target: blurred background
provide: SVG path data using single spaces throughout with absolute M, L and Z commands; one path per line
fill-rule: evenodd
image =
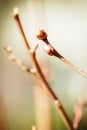
M 0 130 L 31 130 L 34 125 L 38 127 L 39 129 L 44 130 L 67 130 L 58 112 L 55 107 L 50 98 L 44 91 L 33 76 L 25 72 L 17 65 L 9 60 L 7 55 L 3 48 L 4 45 L 11 46 L 13 50 L 16 57 L 21 60 L 27 65 L 31 68 L 31 63 L 25 48 L 22 42 L 18 29 L 12 16 L 12 10 L 16 5 L 19 9 L 20 17 L 25 33 L 32 49 L 38 42 L 39 46 L 37 52 L 37 58 L 49 84 L 50 84 L 53 90 L 59 98 L 63 104 L 65 109 L 69 116 L 72 121 L 74 117 L 73 110 L 77 100 L 80 99 L 87 100 L 87 80 L 76 73 L 54 57 L 50 57 L 45 54 L 43 47 L 43 42 L 38 40 L 35 35 L 38 29 L 45 29 L 48 35 L 48 38 L 51 43 L 58 51 L 61 54 L 74 64 L 76 66 L 87 73 L 87 0 L 0 0 L 0 126 Z M 87 111 L 85 108 L 83 115 L 83 119 L 80 124 L 79 130 L 87 130 Z

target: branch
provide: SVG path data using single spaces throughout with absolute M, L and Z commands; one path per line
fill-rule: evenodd
M 35 69 L 30 69 L 20 60 L 16 59 L 16 58 L 13 53 L 13 51 L 10 47 L 6 47 L 6 45 L 4 48 L 7 53 L 8 53 L 9 57 L 10 60 L 16 63 L 25 71 L 29 73 L 35 74 L 36 70 L 35 72 Z
M 33 67 L 36 71 L 35 77 L 36 76 L 43 87 L 46 91 L 51 97 L 55 105 L 59 111 L 60 115 L 66 126 L 68 130 L 74 130 L 74 129 L 72 125 L 71 121 L 68 116 L 64 109 L 62 104 L 53 91 L 46 80 L 43 74 L 36 58 L 36 49 L 32 50 L 31 49 L 29 44 L 27 40 L 21 24 L 19 17 L 18 9 L 16 8 L 14 8 L 13 13 L 13 17 L 16 22 L 20 32 L 22 38 L 25 46 L 28 53 Z
M 47 35 L 45 31 L 43 30 L 38 30 L 36 34 L 37 38 L 40 40 L 41 40 L 46 44 L 44 48 L 47 54 L 51 56 L 54 56 L 58 58 L 63 62 L 69 67 L 82 76 L 86 78 L 87 78 L 87 73 L 85 73 L 85 72 L 80 70 L 76 67 L 69 61 L 60 54 L 59 53 L 55 48 L 54 50 L 54 48 L 49 42 L 47 38 Z
M 83 111 L 86 106 L 87 108 L 87 101 L 85 100 L 78 100 L 76 103 L 75 107 L 74 108 L 74 117 L 73 126 L 75 130 L 77 130 L 81 121 L 83 118 Z

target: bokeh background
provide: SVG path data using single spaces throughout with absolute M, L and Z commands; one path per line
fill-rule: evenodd
M 77 99 L 83 99 L 87 100 L 87 80 L 76 73 L 70 69 L 65 65 L 54 57 L 50 57 L 45 54 L 42 41 L 38 41 L 35 35 L 37 30 L 41 28 L 45 30 L 48 34 L 48 39 L 52 44 L 59 52 L 61 54 L 79 68 L 87 72 L 87 0 L 0 0 L 0 120 L 1 120 L 0 124 L 2 124 L 5 126 L 2 130 L 31 130 L 33 125 L 37 126 L 42 130 L 54 130 L 58 129 L 62 130 L 66 130 L 64 123 L 63 123 L 59 114 L 55 108 L 50 98 L 44 92 L 40 87 L 41 87 L 33 76 L 23 71 L 14 63 L 9 60 L 7 55 L 3 49 L 3 45 L 11 46 L 14 52 L 15 56 L 23 61 L 31 68 L 30 60 L 22 42 L 18 29 L 12 17 L 12 11 L 15 6 L 19 7 L 20 18 L 26 35 L 31 47 L 34 48 L 37 43 L 40 45 L 37 51 L 37 58 L 46 77 L 53 90 L 60 99 L 72 122 L 74 117 L 73 110 L 76 103 Z M 84 117 L 79 126 L 79 130 L 87 130 L 87 111 L 85 108 L 83 115 Z

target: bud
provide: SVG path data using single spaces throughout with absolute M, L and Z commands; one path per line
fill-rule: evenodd
M 48 55 L 52 56 L 53 55 L 53 51 L 48 45 L 44 45 L 44 50 Z
M 48 39 L 47 38 L 47 33 L 43 30 L 38 30 L 36 34 L 36 37 L 40 40 Z
M 4 45 L 4 49 L 9 53 L 12 53 L 13 52 L 11 48 L 12 47 L 7 46 L 9 47 L 5 46 Z
M 11 61 L 15 61 L 15 56 L 14 55 L 10 55 L 9 58 Z
M 19 13 L 18 8 L 16 7 L 14 7 L 13 12 L 13 16 L 16 17 Z

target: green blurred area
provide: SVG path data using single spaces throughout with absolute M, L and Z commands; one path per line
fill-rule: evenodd
M 0 0 L 0 93 L 3 98 L 3 102 L 5 106 L 6 110 L 6 114 L 7 122 L 9 130 L 31 130 L 32 126 L 37 124 L 36 123 L 35 111 L 34 88 L 35 84 L 37 84 L 36 80 L 33 76 L 28 74 L 24 72 L 15 64 L 8 60 L 8 57 L 4 51 L 3 48 L 4 45 L 11 46 L 14 52 L 15 56 L 19 59 L 23 60 L 30 68 L 31 66 L 30 60 L 22 42 L 19 32 L 15 23 L 12 17 L 12 11 L 15 6 L 18 6 L 23 27 L 25 31 L 27 38 L 30 44 L 33 49 L 37 43 L 39 43 L 39 47 L 37 51 L 37 58 L 39 63 L 41 64 L 42 70 L 48 69 L 48 74 L 47 79 L 53 90 L 60 99 L 72 121 L 74 116 L 73 113 L 73 109 L 75 105 L 77 99 L 87 99 L 87 80 L 77 74 L 70 69 L 65 65 L 53 57 L 50 57 L 45 54 L 43 50 L 43 45 L 42 41 L 38 41 L 35 35 L 36 31 L 40 28 L 47 30 L 49 40 L 56 49 L 65 57 L 70 60 L 73 64 L 87 72 L 87 14 L 87 0 L 18 0 Z M 60 116 L 50 98 L 48 99 L 50 105 L 51 121 L 51 129 L 54 130 L 58 129 L 61 130 L 66 130 L 66 128 L 62 121 Z M 87 110 L 85 109 L 84 113 L 84 117 L 80 125 L 79 130 L 87 130 Z

